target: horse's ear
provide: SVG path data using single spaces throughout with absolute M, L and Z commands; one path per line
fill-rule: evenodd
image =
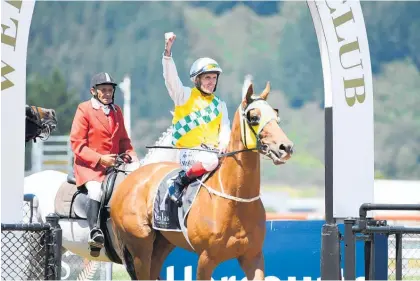
M 248 104 L 252 102 L 252 96 L 254 91 L 253 90 L 253 84 L 251 83 L 248 87 L 248 89 L 244 99 L 243 102 L 246 102 Z
M 261 98 L 265 100 L 266 100 L 270 92 L 270 83 L 268 80 L 265 88 L 261 94 L 260 97 Z

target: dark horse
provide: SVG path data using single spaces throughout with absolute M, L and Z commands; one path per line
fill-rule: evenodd
M 26 105 L 26 113 L 25 136 L 25 142 L 32 140 L 36 143 L 36 137 L 42 140 L 46 140 L 50 135 L 56 128 L 57 124 L 57 120 L 55 110 L 39 107 Z

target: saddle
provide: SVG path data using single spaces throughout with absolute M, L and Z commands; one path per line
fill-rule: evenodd
M 84 220 L 87 220 L 87 213 L 88 191 L 84 185 L 77 188 L 76 185 L 76 181 L 73 173 L 68 173 L 66 182 L 63 182 L 58 191 L 55 198 L 55 212 L 60 218 Z M 108 170 L 102 185 L 103 194 L 101 200 L 101 205 L 99 213 L 99 225 L 105 237 L 105 250 L 108 256 L 113 262 L 121 264 L 122 262 L 113 248 L 111 242 L 111 235 L 107 227 L 107 222 L 110 218 L 110 210 L 109 203 L 112 197 L 113 192 L 126 177 L 131 172 L 125 168 L 125 164 L 123 164 L 117 168 L 113 168 Z
M 55 200 L 55 212 L 60 218 L 77 219 L 87 220 L 86 208 L 88 200 L 88 192 L 84 184 L 77 189 L 74 174 L 70 173 L 67 176 L 67 181 L 62 184 L 57 193 Z M 109 209 L 108 203 L 112 196 L 115 187 L 119 185 L 129 173 L 120 170 L 116 171 L 114 170 L 107 174 L 102 183 L 103 197 L 100 201 L 106 204 L 102 204 L 102 208 Z
M 181 169 L 177 168 L 167 174 L 160 182 L 155 192 L 153 203 L 153 211 L 152 228 L 156 230 L 163 231 L 182 232 L 185 238 L 192 248 L 194 249 L 188 238 L 186 220 L 190 210 L 201 188 L 201 182 L 205 182 L 214 172 L 207 173 L 201 176 L 184 188 L 182 198 L 183 205 L 180 207 L 168 197 L 168 189 L 172 182 L 176 177 Z

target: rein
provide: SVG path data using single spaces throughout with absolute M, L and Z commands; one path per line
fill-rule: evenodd
M 191 148 L 182 148 L 170 146 L 146 146 L 146 148 L 150 149 L 154 148 L 167 149 L 175 149 L 182 150 L 186 149 L 191 150 L 203 151 L 211 153 L 215 153 L 218 154 L 218 158 L 220 158 L 232 156 L 238 153 L 257 150 L 256 149 L 256 148 L 247 149 L 243 149 L 225 153 L 220 154 L 218 151 L 210 149 Z
M 264 100 L 260 98 L 251 100 L 253 101 L 244 108 L 240 107 L 241 121 L 244 128 L 246 123 L 254 136 L 256 141 L 255 147 L 242 149 L 220 154 L 217 150 L 212 149 L 208 148 L 186 148 L 170 146 L 145 146 L 149 149 L 155 148 L 166 149 L 186 149 L 190 150 L 203 151 L 211 153 L 216 153 L 218 158 L 228 157 L 239 153 L 251 151 L 257 151 L 266 156 L 268 156 L 272 153 L 268 146 L 268 145 L 262 143 L 260 138 L 259 133 L 268 123 L 271 119 L 263 124 L 261 128 L 256 132 L 253 127 L 253 123 L 247 118 L 247 114 L 250 109 L 249 107 L 252 103 L 257 101 Z M 224 191 L 222 182 L 220 176 L 220 170 L 219 173 L 219 183 L 221 190 L 221 192 L 214 189 L 205 184 L 205 180 L 201 179 L 196 179 L 202 186 L 206 188 L 208 192 L 216 195 L 220 197 L 238 202 L 247 203 L 253 202 L 260 199 L 260 195 L 256 196 L 252 198 L 242 198 L 233 196 L 225 193 Z M 243 132 L 242 135 L 244 145 L 247 147 L 247 137 L 245 132 Z M 218 169 L 214 169 L 208 176 L 215 172 Z M 207 147 L 206 145 L 202 144 L 202 146 Z M 258 119 L 258 124 L 260 121 Z
M 155 148 L 168 149 L 177 149 L 181 150 L 184 149 L 202 151 L 218 154 L 218 158 L 228 157 L 239 153 L 251 151 L 259 151 L 263 154 L 267 156 L 270 151 L 267 151 L 268 145 L 262 144 L 258 133 L 254 129 L 250 121 L 246 117 L 247 109 L 252 103 L 264 99 L 258 98 L 249 103 L 243 110 L 241 107 L 242 122 L 247 124 L 249 128 L 254 135 L 256 139 L 257 143 L 256 142 L 256 147 L 252 148 L 247 148 L 230 152 L 220 154 L 218 151 L 207 148 L 208 149 L 194 148 L 182 148 L 170 146 L 145 146 L 149 149 Z M 246 134 L 244 134 L 244 143 L 246 148 L 247 143 L 246 138 Z

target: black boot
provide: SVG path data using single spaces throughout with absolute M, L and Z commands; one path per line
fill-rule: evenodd
M 88 244 L 92 247 L 98 248 L 102 248 L 104 245 L 104 236 L 100 228 L 98 228 L 98 217 L 100 206 L 100 202 L 94 201 L 96 200 L 89 199 L 87 213 L 87 217 L 90 230 L 90 236 L 88 242 Z
M 179 207 L 182 206 L 182 195 L 183 189 L 195 180 L 195 178 L 191 178 L 187 176 L 185 171 L 181 170 L 183 171 L 180 171 L 177 177 L 173 182 L 173 183 L 169 188 L 168 190 L 170 199 L 176 203 Z

